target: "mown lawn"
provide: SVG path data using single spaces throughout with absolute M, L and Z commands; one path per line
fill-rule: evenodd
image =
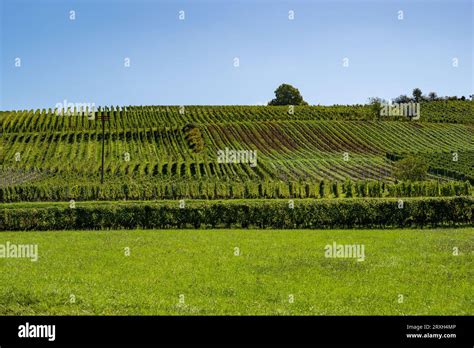
M 0 232 L 0 243 L 38 244 L 39 260 L 33 263 L 28 259 L 0 258 L 0 315 L 234 315 L 474 315 L 474 273 L 473 255 L 474 245 L 474 228 L 458 229 L 416 230 L 242 230 L 150 230 L 82 232 Z M 335 242 L 339 244 L 363 244 L 365 248 L 365 261 L 359 262 L 354 259 L 325 258 L 324 246 Z M 459 248 L 459 256 L 452 255 L 455 247 Z M 125 255 L 125 248 L 130 248 L 130 256 Z M 240 249 L 240 255 L 236 256 L 236 247 Z

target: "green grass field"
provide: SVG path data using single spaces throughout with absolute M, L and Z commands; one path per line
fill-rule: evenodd
M 80 232 L 0 232 L 0 244 L 38 244 L 39 260 L 33 263 L 28 259 L 0 258 L 0 315 L 302 315 L 474 315 L 473 274 L 474 228 L 463 229 L 411 230 L 171 230 Z M 335 242 L 339 244 L 363 244 L 365 248 L 365 261 L 359 262 L 355 259 L 325 258 L 324 246 Z M 453 255 L 453 248 L 458 248 L 460 255 Z M 130 248 L 130 256 L 125 255 L 126 248 Z M 241 255 L 234 255 L 238 247 Z

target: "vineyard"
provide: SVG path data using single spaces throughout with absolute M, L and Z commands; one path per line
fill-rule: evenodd
M 87 107 L 79 108 L 75 107 L 61 112 L 52 109 L 13 111 L 0 111 L 0 118 L 2 126 L 5 132 L 26 132 L 57 131 L 61 132 L 70 131 L 100 130 L 100 124 L 96 121 L 102 112 L 110 112 L 112 116 L 109 124 L 110 128 L 116 130 L 159 127 L 179 128 L 190 122 L 205 125 L 216 123 L 226 123 L 264 121 L 314 121 L 321 120 L 366 121 L 376 120 L 393 121 L 408 121 L 403 117 L 399 116 L 395 117 L 382 116 L 369 105 L 337 105 L 333 106 L 217 106 L 135 106 L 98 108 L 95 114 Z M 473 106 L 471 101 L 433 101 L 431 102 L 422 102 L 420 107 L 421 113 L 419 122 L 438 123 L 453 123 L 474 124 L 473 115 Z
M 470 101 L 438 101 L 422 104 L 420 121 L 378 116 L 367 106 L 305 106 L 293 107 L 235 106 L 177 106 L 115 107 L 100 109 L 96 112 L 75 109 L 59 115 L 56 110 L 0 112 L 2 135 L 0 185 L 0 201 L 66 201 L 72 199 L 85 200 L 201 198 L 206 199 L 241 198 L 319 198 L 471 195 L 474 181 L 474 123 Z M 423 157 L 429 164 L 429 181 L 409 184 L 396 182 L 392 172 L 395 161 L 409 154 Z M 253 166 L 248 163 L 219 163 L 217 153 L 226 149 L 257 152 L 257 163 Z M 105 184 L 100 184 L 102 134 L 101 116 L 110 115 L 105 124 Z

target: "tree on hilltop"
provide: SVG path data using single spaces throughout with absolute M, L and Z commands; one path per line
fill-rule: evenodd
M 438 97 L 436 92 L 430 92 L 428 96 L 428 98 L 431 102 L 432 101 L 438 100 Z
M 416 102 L 417 103 L 422 101 L 423 99 L 423 97 L 421 89 L 417 88 L 415 88 L 412 93 L 414 102 Z
M 283 105 L 309 105 L 303 98 L 300 93 L 298 89 L 288 84 L 281 84 L 275 91 L 275 98 L 270 101 L 268 105 L 272 106 Z

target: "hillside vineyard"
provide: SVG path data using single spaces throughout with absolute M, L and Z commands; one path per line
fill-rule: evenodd
M 447 196 L 471 195 L 474 181 L 474 120 L 471 101 L 436 101 L 421 104 L 421 118 L 415 121 L 402 117 L 381 116 L 366 105 L 342 106 L 299 106 L 294 108 L 270 106 L 139 106 L 100 108 L 94 112 L 74 109 L 62 114 L 54 110 L 0 111 L 0 122 L 2 130 L 0 184 L 0 202 L 35 201 L 194 199 L 321 198 Z M 414 183 L 397 182 L 393 174 L 394 162 L 408 155 L 420 156 L 429 163 L 428 180 Z M 105 184 L 100 184 L 102 137 L 101 115 L 111 115 L 105 124 Z M 248 153 L 255 157 L 256 163 L 248 163 Z M 219 159 L 219 152 L 226 152 L 225 161 Z M 233 151 L 241 157 L 229 157 L 229 151 Z

